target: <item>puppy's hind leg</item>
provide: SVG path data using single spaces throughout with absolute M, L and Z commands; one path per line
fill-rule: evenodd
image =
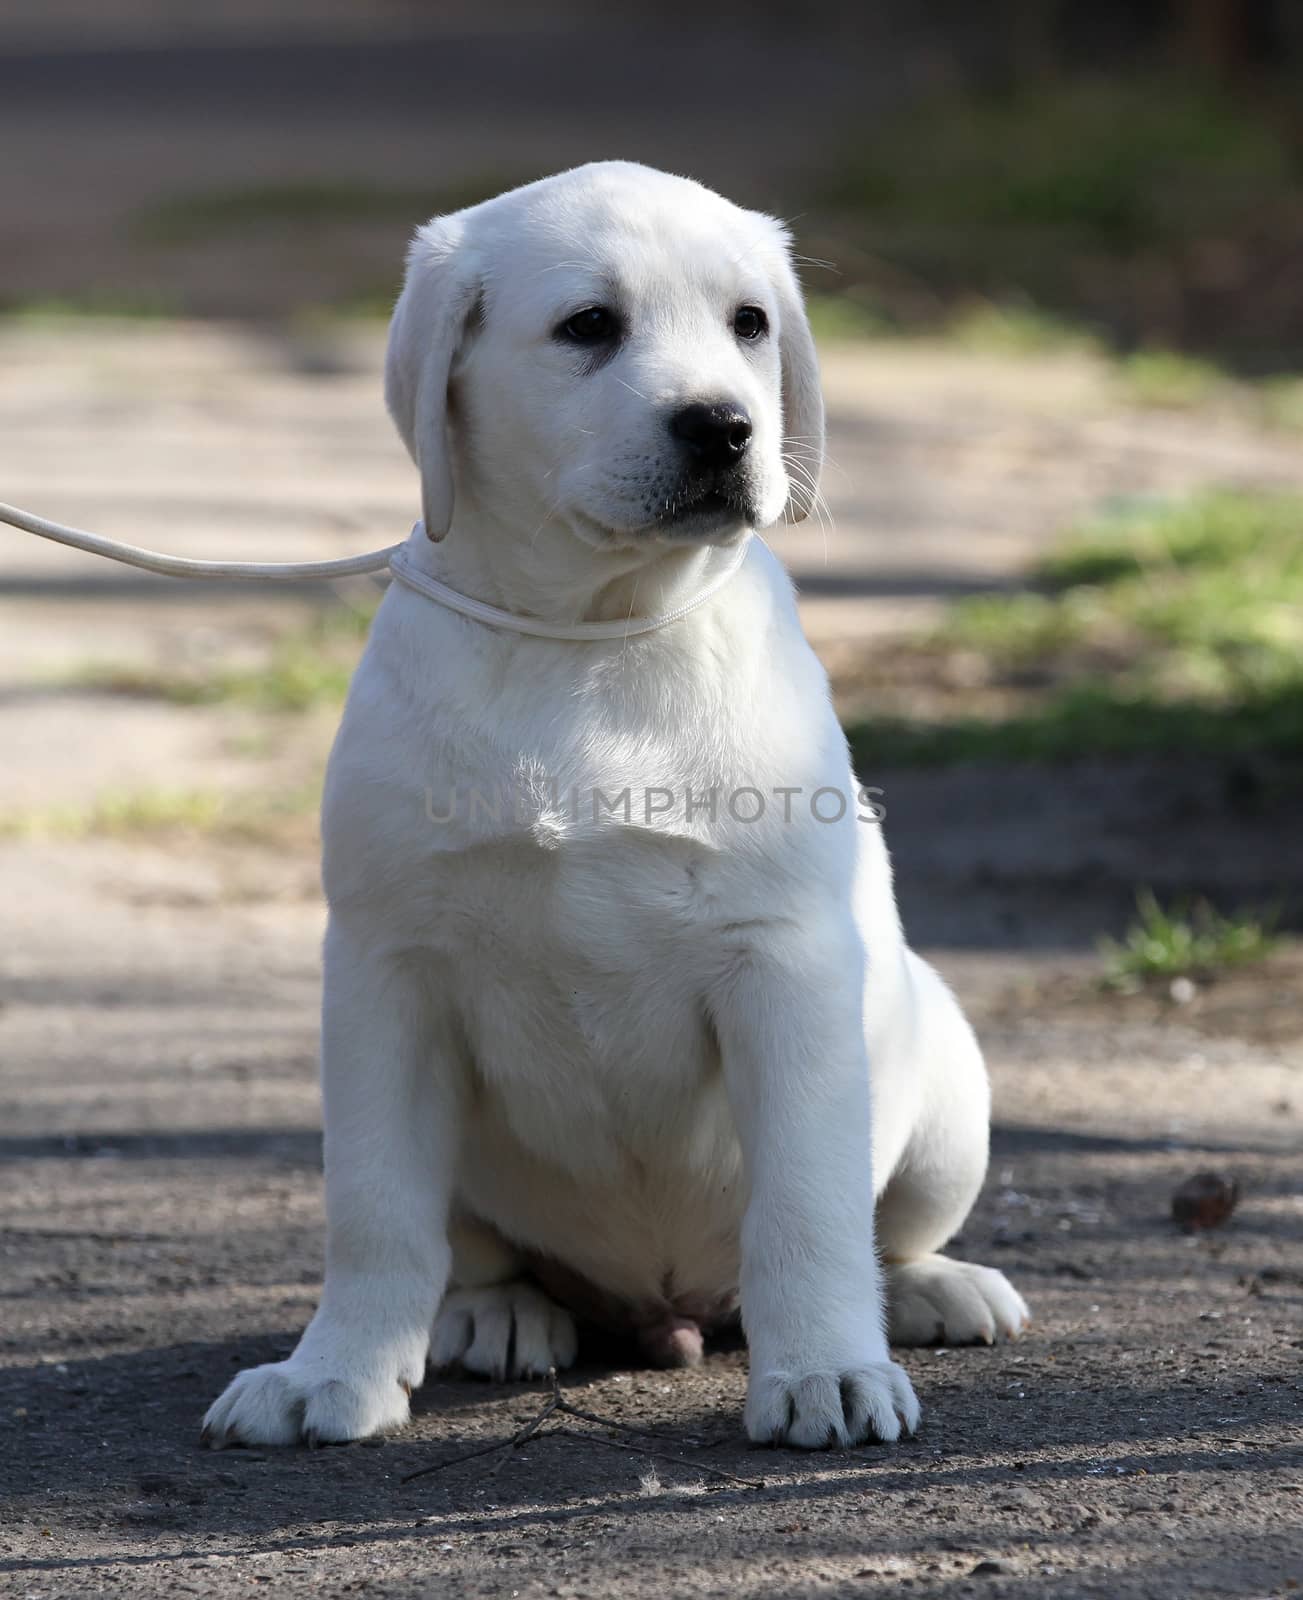
M 919 962 L 918 980 L 927 987 L 923 1046 L 926 1053 L 918 1065 L 926 1083 L 919 1117 L 901 1158 L 877 1204 L 877 1233 L 885 1269 L 889 1340 L 894 1345 L 973 1344 L 1020 1336 L 1031 1318 L 1025 1302 L 1000 1271 L 938 1254 L 942 1246 L 960 1229 L 981 1188 L 987 1167 L 989 1138 L 989 1085 L 978 1045 L 955 1000 L 934 973 Z
M 550 1368 L 565 1369 L 573 1364 L 577 1350 L 576 1326 L 569 1312 L 550 1299 L 538 1286 L 524 1277 L 521 1256 L 490 1226 L 459 1212 L 449 1229 L 453 1256 L 450 1288 L 434 1321 L 430 1350 L 430 1364 L 437 1368 L 459 1365 L 466 1371 L 498 1381 L 543 1377 Z

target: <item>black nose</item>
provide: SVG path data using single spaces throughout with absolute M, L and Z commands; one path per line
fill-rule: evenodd
M 712 468 L 722 468 L 734 465 L 747 451 L 753 430 L 751 420 L 745 410 L 732 403 L 695 403 L 683 407 L 670 418 L 669 427 L 673 436 L 687 446 L 690 453 L 700 465 Z

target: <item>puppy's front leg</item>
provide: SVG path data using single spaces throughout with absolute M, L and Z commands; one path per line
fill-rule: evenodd
M 862 1015 L 862 948 L 855 928 L 847 923 L 813 934 L 807 927 L 774 935 L 733 958 L 712 1002 L 728 1089 L 750 1183 L 741 1241 L 741 1308 L 751 1356 L 745 1427 L 753 1441 L 811 1448 L 893 1439 L 917 1426 L 919 1407 L 905 1372 L 889 1360 L 879 1266 L 875 1255 L 869 1083 Z
M 447 1281 L 450 1258 L 447 1229 L 456 1134 L 459 1064 L 445 1044 L 429 992 L 429 977 L 409 956 L 377 955 L 334 918 L 326 938 L 322 1049 L 327 1223 L 326 1280 L 318 1310 L 290 1358 L 241 1372 L 210 1409 L 203 1425 L 207 1442 L 279 1445 L 353 1440 L 402 1424 L 409 1418 L 408 1395 L 423 1379 L 430 1329 Z

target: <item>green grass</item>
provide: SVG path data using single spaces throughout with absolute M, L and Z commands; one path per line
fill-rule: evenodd
M 209 189 L 156 202 L 138 213 L 132 222 L 132 234 L 143 242 L 180 245 L 257 232 L 310 229 L 345 224 L 399 223 L 415 226 L 433 216 L 459 210 L 496 194 L 527 179 L 497 174 L 479 176 L 451 186 L 411 187 L 344 181 L 290 181 Z
M 1228 383 L 1225 373 L 1212 362 L 1162 348 L 1150 348 L 1120 358 L 1117 371 L 1123 395 L 1133 404 L 1143 407 L 1180 410 L 1195 409 L 1209 403 Z
M 0 318 L 11 324 L 36 326 L 57 325 L 76 319 L 148 321 L 170 319 L 180 314 L 178 302 L 162 294 L 115 294 L 90 292 L 75 297 L 10 300 L 0 303 Z
M 904 321 L 887 301 L 859 286 L 839 294 L 817 293 L 806 296 L 812 329 L 821 343 L 861 339 L 940 338 L 955 349 L 991 356 L 1034 359 L 1066 355 L 1091 356 L 1102 364 L 1118 400 L 1124 405 L 1151 410 L 1192 411 L 1212 406 L 1231 411 L 1263 427 L 1286 431 L 1303 431 L 1303 377 L 1286 374 L 1263 379 L 1237 377 L 1215 361 L 1154 344 L 1128 353 L 1112 350 L 1099 332 L 1080 321 L 1049 310 L 1029 300 L 969 300 L 940 320 Z M 393 300 L 363 301 L 363 305 L 388 310 Z
M 1147 982 L 1185 977 L 1206 979 L 1228 968 L 1258 961 L 1270 954 L 1276 943 L 1267 923 L 1247 913 L 1224 916 L 1202 900 L 1190 906 L 1163 907 L 1151 891 L 1145 890 L 1137 895 L 1137 914 L 1121 941 L 1101 939 L 1099 946 L 1106 984 L 1118 988 L 1136 988 Z
M 1114 358 L 1113 373 L 1116 392 L 1124 402 L 1139 408 L 1184 411 L 1210 407 L 1234 411 L 1243 419 L 1264 428 L 1295 432 L 1303 430 L 1303 378 L 1289 374 L 1254 380 L 1236 377 L 1216 362 L 1159 347 L 1152 347 Z
M 953 228 L 1058 231 L 1075 240 L 1127 251 L 1187 236 L 1193 219 L 1210 232 L 1250 219 L 1263 199 L 1295 188 L 1290 152 L 1267 118 L 1208 85 L 1140 79 L 1084 79 L 974 97 L 948 97 L 912 108 L 869 140 L 863 158 L 851 162 L 829 188 L 828 200 L 879 219 Z
M 1084 684 L 1057 691 L 1025 710 L 997 716 L 962 715 L 935 720 L 891 716 L 853 721 L 846 729 L 856 770 L 864 774 L 889 766 L 940 766 L 988 762 L 1062 764 L 1088 757 L 1131 757 L 1190 754 L 1228 757 L 1267 753 L 1303 759 L 1303 694 L 1264 695 L 1245 705 L 1221 710 L 1183 703 L 1165 704 L 1142 694 Z
M 1261 421 L 1268 427 L 1296 431 L 1303 430 L 1303 378 L 1288 376 L 1268 380 L 1257 386 Z
M 401 272 L 396 268 L 393 277 L 382 282 L 373 280 L 367 287 L 359 287 L 327 302 L 303 304 L 295 308 L 289 319 L 291 329 L 303 333 L 334 330 L 341 323 L 388 322 L 402 287 Z
M 1101 349 L 1099 339 L 1083 326 L 1028 302 L 974 301 L 960 308 L 946 324 L 945 335 L 962 348 L 984 353 L 1019 356 L 1053 354 L 1069 352 L 1097 352 Z
M 231 794 L 207 790 L 107 790 L 89 802 L 0 813 L 0 838 L 56 838 L 197 836 L 250 843 L 274 843 L 300 831 L 304 822 L 315 814 L 320 798 L 320 783 L 315 781 L 286 791 Z
M 923 653 L 975 652 L 1012 691 L 1016 708 L 987 718 L 966 712 L 932 722 L 886 717 L 848 729 L 860 769 L 893 762 L 932 763 L 982 759 L 1060 761 L 1083 755 L 1123 755 L 1185 751 L 1226 755 L 1257 750 L 1303 758 L 1303 501 L 1295 497 L 1218 493 L 1174 505 L 1131 506 L 1077 533 L 1036 570 L 1037 591 L 957 602 L 942 627 L 918 643 Z
M 860 293 L 832 293 L 812 291 L 805 295 L 806 308 L 812 332 L 817 340 L 824 342 L 836 342 L 856 339 L 893 337 L 903 331 L 893 316 L 870 296 Z
M 1096 334 L 1079 322 L 1057 315 L 1026 300 L 969 299 L 941 320 L 904 321 L 886 298 L 876 296 L 863 285 L 837 292 L 811 291 L 806 294 L 806 306 L 812 330 L 818 341 L 833 342 L 861 339 L 941 338 L 957 348 L 984 354 L 1033 357 L 1066 353 L 1104 354 L 1104 347 Z
M 257 666 L 199 672 L 188 668 L 141 667 L 109 662 L 90 662 L 75 669 L 61 681 L 67 685 L 182 705 L 234 704 L 265 712 L 296 713 L 342 704 L 375 607 L 371 606 L 341 606 L 325 611 L 303 627 L 292 630 L 276 640 L 267 661 Z
M 1116 663 L 1131 688 L 1167 692 L 1170 699 L 1186 697 L 1211 709 L 1241 703 L 1260 693 L 1303 689 L 1303 499 L 1215 492 L 1177 506 L 1133 507 L 1082 533 L 1042 563 L 1036 575 L 1049 592 L 1009 598 L 983 598 L 958 605 L 945 632 L 956 641 L 973 643 L 992 655 L 1022 662 L 1035 655 L 1053 666 L 1053 657 L 1076 649 Z
M 812 251 L 838 261 L 847 290 L 872 291 L 904 324 L 938 331 L 966 300 L 1032 305 L 1099 332 L 1117 349 L 1188 344 L 1252 372 L 1303 365 L 1303 327 L 1294 301 L 1269 322 L 1261 313 L 1261 283 L 1274 280 L 1303 197 L 1303 144 L 1285 85 L 1248 92 L 1197 78 L 1159 72 L 1138 63 L 1135 74 L 1070 75 L 980 91 L 945 90 L 865 129 L 830 171 L 822 191 L 805 197 L 804 233 Z M 1135 377 L 1146 394 L 1170 388 L 1173 378 L 1145 361 Z M 1208 312 L 1210 262 L 1219 271 L 1216 317 Z

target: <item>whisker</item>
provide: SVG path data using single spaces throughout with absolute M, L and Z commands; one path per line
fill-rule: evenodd
M 564 493 L 559 495 L 548 508 L 543 517 L 531 534 L 528 541 L 529 549 L 533 550 L 541 533 L 558 510 L 564 497 Z M 591 471 L 595 463 L 587 463 L 574 470 L 581 472 Z M 555 467 L 543 476 L 549 476 Z
M 803 483 L 812 490 L 816 490 L 818 486 L 818 480 L 810 464 L 784 453 L 781 458 L 785 467 L 800 478 Z
M 784 451 L 780 454 L 785 468 L 798 487 L 808 492 L 811 511 L 817 519 L 822 541 L 825 567 L 829 562 L 829 535 L 835 528 L 835 522 L 829 505 L 809 464 Z M 785 507 L 784 518 L 790 525 L 796 519 L 788 516 Z
M 846 468 L 835 458 L 828 453 L 824 447 L 816 447 L 816 441 L 808 441 L 812 448 L 807 452 L 793 452 L 801 459 L 812 463 L 817 467 L 829 467 L 848 480 L 850 475 Z M 799 436 L 787 435 L 784 439 L 784 445 L 800 445 L 807 442 Z
M 793 251 L 792 256 L 793 261 L 832 272 L 840 276 L 844 275 L 843 270 L 834 262 L 798 253 Z

